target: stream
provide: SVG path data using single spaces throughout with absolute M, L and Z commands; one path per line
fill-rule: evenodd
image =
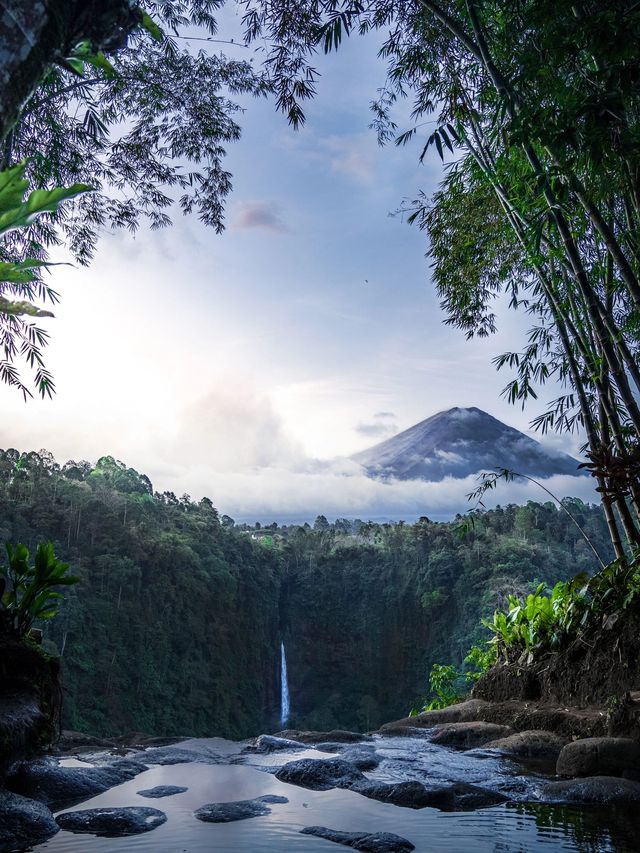
M 347 832 L 393 833 L 412 843 L 417 853 L 531 853 L 535 851 L 579 851 L 583 853 L 636 853 L 640 848 L 640 823 L 636 811 L 540 804 L 539 787 L 548 777 L 487 750 L 458 751 L 432 744 L 425 738 L 375 736 L 361 744 L 320 744 L 318 748 L 290 749 L 261 752 L 246 751 L 249 742 L 238 743 L 219 739 L 196 739 L 131 755 L 149 766 L 148 770 L 95 797 L 57 813 L 107 807 L 141 806 L 159 809 L 168 817 L 165 823 L 140 835 L 105 838 L 63 831 L 33 849 L 57 853 L 122 853 L 136 851 L 183 853 L 318 853 L 350 849 L 323 838 L 300 834 L 305 827 L 320 826 Z M 377 756 L 378 766 L 364 773 L 368 780 L 384 782 L 422 781 L 426 786 L 455 782 L 470 783 L 509 798 L 506 802 L 468 812 L 445 812 L 432 808 L 409 809 L 368 798 L 350 789 L 313 790 L 277 780 L 274 773 L 286 763 L 303 759 L 348 759 L 354 749 Z M 288 800 L 270 805 L 270 814 L 224 823 L 206 823 L 194 817 L 194 811 L 205 804 L 249 800 L 271 794 Z M 183 786 L 189 790 L 159 799 L 147 799 L 136 792 L 160 785 Z M 96 753 L 60 761 L 65 767 L 89 767 L 105 759 Z

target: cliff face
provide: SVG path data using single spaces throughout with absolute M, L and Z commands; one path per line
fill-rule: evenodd
M 31 644 L 10 637 L 0 637 L 0 779 L 14 761 L 36 754 L 41 749 L 56 739 L 58 733 L 61 696 L 58 661 Z
M 519 699 L 561 704 L 580 707 L 594 706 L 607 708 L 611 724 L 611 733 L 631 735 L 640 738 L 640 721 L 636 712 L 629 714 L 629 695 L 640 690 L 640 606 L 636 605 L 624 610 L 615 621 L 603 619 L 575 640 L 527 665 L 519 662 L 497 665 L 478 681 L 473 690 L 474 697 L 491 701 Z

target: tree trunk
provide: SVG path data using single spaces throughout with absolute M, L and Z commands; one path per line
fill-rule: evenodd
M 17 119 L 22 107 L 40 83 L 51 65 L 69 55 L 78 43 L 86 40 L 91 42 L 97 52 L 114 50 L 124 43 L 128 34 L 141 19 L 133 0 L 0 0 L 0 141 L 6 139 Z

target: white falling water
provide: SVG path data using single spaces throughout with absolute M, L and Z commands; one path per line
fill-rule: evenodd
M 284 727 L 289 719 L 290 711 L 290 705 L 286 658 L 284 644 L 282 641 L 281 646 L 281 705 L 280 724 Z

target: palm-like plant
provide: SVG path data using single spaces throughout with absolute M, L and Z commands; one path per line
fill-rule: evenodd
M 21 636 L 27 635 L 35 620 L 46 620 L 55 616 L 58 610 L 58 601 L 63 595 L 54 588 L 72 585 L 78 582 L 80 578 L 68 574 L 69 565 L 58 560 L 55 555 L 53 546 L 51 542 L 38 544 L 33 565 L 29 563 L 30 554 L 28 548 L 23 544 L 14 545 L 6 543 L 8 562 L 7 566 L 0 566 L 0 629 Z

